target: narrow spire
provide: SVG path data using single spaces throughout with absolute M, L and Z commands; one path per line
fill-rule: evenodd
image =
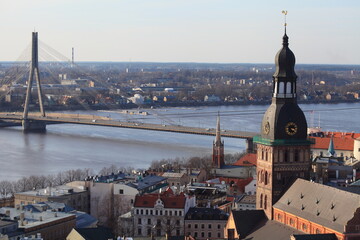
M 220 115 L 218 111 L 217 121 L 216 132 L 215 144 L 221 143 L 221 136 L 220 121 Z
M 333 136 L 332 134 L 330 141 L 328 151 L 330 157 L 333 157 L 335 154 L 335 152 L 333 140 Z
M 287 10 L 283 10 L 282 13 L 283 15 L 284 13 L 284 31 L 283 42 L 283 46 L 288 46 L 288 37 L 286 33 L 287 27 L 287 22 L 286 17 L 288 12 Z

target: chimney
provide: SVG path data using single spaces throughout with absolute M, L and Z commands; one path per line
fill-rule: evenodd
M 6 210 L 6 216 L 9 217 L 10 217 L 10 210 Z
M 24 226 L 24 222 L 25 214 L 26 213 L 22 212 L 20 214 L 20 226 Z
M 41 215 L 39 218 L 39 221 L 43 221 L 43 219 Z

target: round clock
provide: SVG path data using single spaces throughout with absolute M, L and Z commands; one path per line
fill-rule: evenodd
M 291 136 L 296 134 L 298 129 L 296 124 L 294 122 L 290 122 L 286 124 L 285 129 L 286 133 Z
M 264 126 L 264 132 L 265 134 L 269 134 L 270 130 L 270 126 L 269 122 L 266 122 Z

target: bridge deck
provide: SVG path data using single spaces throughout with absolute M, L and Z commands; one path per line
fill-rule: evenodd
M 125 128 L 129 128 L 146 130 L 161 131 L 181 133 L 204 135 L 215 135 L 215 128 L 202 128 L 190 127 L 178 125 L 169 125 L 159 124 L 143 123 L 127 122 L 116 120 L 110 118 L 93 115 L 70 114 L 48 113 L 46 117 L 42 117 L 37 114 L 29 114 L 28 120 L 39 121 L 43 121 L 49 124 L 58 124 L 65 123 L 76 124 L 89 125 L 104 126 Z M 5 127 L 8 123 L 11 126 L 17 125 L 21 125 L 22 117 L 22 113 L 0 113 L 0 120 L 5 121 Z M 226 130 L 222 130 L 221 136 L 225 137 L 238 138 L 249 139 L 253 137 L 258 134 L 254 132 L 238 131 Z

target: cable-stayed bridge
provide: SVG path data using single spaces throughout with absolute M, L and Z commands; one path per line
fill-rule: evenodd
M 67 67 L 74 68 L 74 62 L 70 61 L 46 44 L 41 43 L 42 47 L 40 48 L 38 42 L 38 35 L 36 31 L 32 35 L 32 45 L 23 53 L 19 62 L 12 71 L 14 72 L 13 76 L 2 80 L 2 84 L 17 84 L 22 81 L 26 80 L 26 92 L 23 112 L 0 112 L 0 127 L 18 126 L 22 126 L 24 131 L 45 131 L 48 124 L 60 124 L 64 123 L 125 128 L 181 133 L 205 135 L 215 135 L 215 129 L 211 128 L 189 127 L 177 124 L 170 118 L 163 116 L 166 120 L 166 124 L 160 124 L 136 122 L 121 121 L 107 117 L 96 116 L 92 115 L 49 113 L 45 113 L 43 101 L 42 85 L 40 80 L 41 74 L 39 67 L 39 57 L 44 56 L 48 63 L 41 65 L 46 69 L 48 73 L 51 73 L 52 64 L 63 64 Z M 253 137 L 257 134 L 253 132 L 240 131 L 222 130 L 222 136 L 226 137 L 246 139 L 251 142 Z M 30 112 L 35 105 L 39 107 L 40 112 Z M 31 61 L 27 62 L 21 59 L 29 57 L 30 48 L 31 50 Z M 103 81 L 98 83 L 105 86 L 102 87 L 108 87 Z M 58 80 L 57 75 L 48 77 Z M 22 69 L 18 65 L 26 65 Z M 37 96 L 32 96 L 34 91 Z M 85 71 L 82 75 L 88 75 Z

